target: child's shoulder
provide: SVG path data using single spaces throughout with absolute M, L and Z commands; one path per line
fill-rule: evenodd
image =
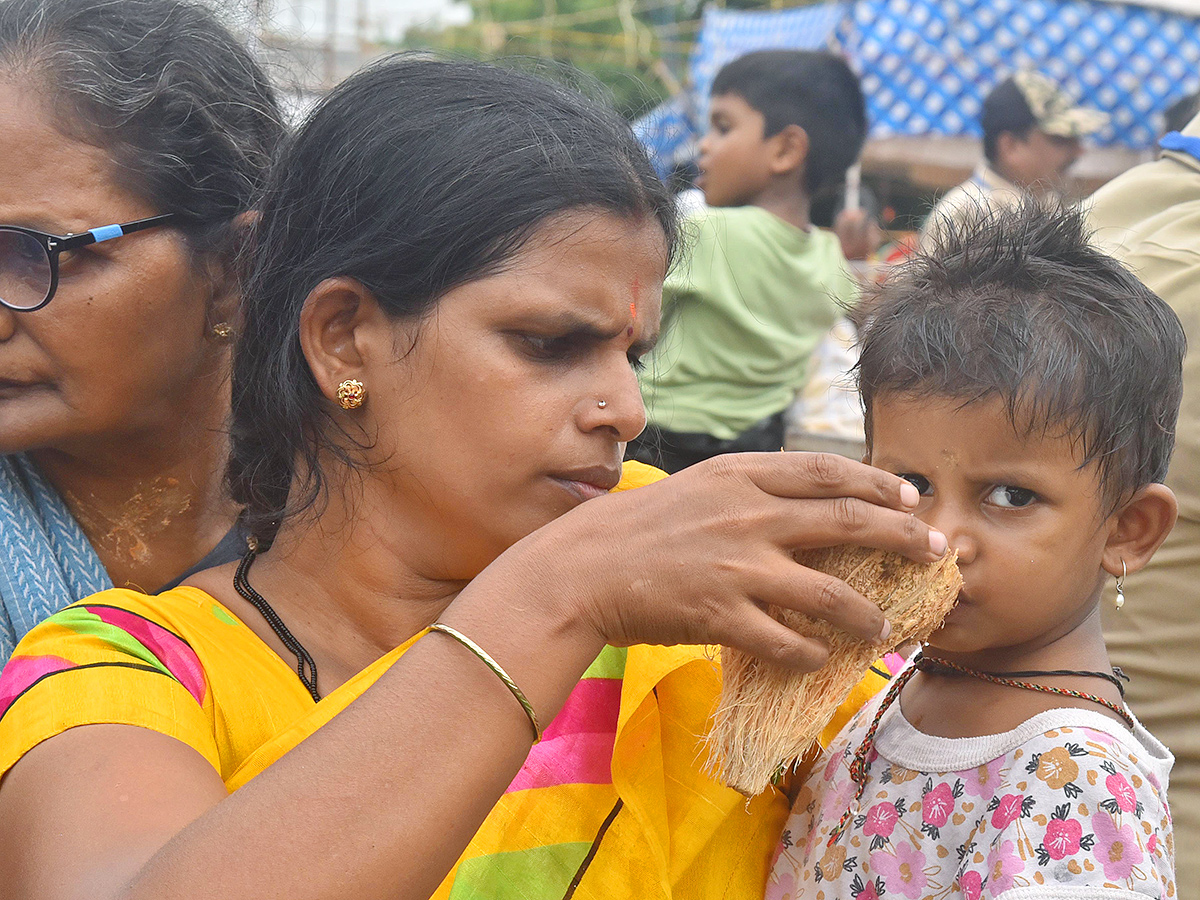
M 832 232 L 815 227 L 802 230 L 760 207 L 749 206 L 708 208 L 697 212 L 684 221 L 683 231 L 694 252 L 701 251 L 706 246 L 724 251 L 728 259 L 740 264 L 757 255 L 796 257 L 826 260 L 830 265 L 842 268 L 845 263 L 839 240 Z

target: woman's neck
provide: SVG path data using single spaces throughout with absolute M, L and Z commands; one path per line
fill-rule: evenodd
M 324 695 L 434 621 L 464 587 L 467 581 L 443 576 L 427 551 L 434 542 L 424 532 L 419 514 L 410 515 L 387 500 L 389 494 L 364 477 L 362 491 L 347 492 L 332 486 L 318 518 L 301 514 L 287 521 L 269 550 L 257 556 L 246 578 L 317 662 L 319 691 Z M 187 581 L 219 599 L 291 665 L 293 657 L 252 604 L 237 594 L 232 585 L 236 566 L 230 565 L 199 574 Z
M 226 402 L 210 402 L 207 414 L 182 416 L 152 431 L 64 449 L 42 449 L 28 454 L 63 498 L 107 570 L 115 586 L 153 592 L 201 560 L 233 526 L 237 510 L 224 488 L 224 471 L 228 455 L 228 441 L 225 430 Z

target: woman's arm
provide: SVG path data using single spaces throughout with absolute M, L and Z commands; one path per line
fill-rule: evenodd
M 37 746 L 15 765 L 0 786 L 0 881 L 14 900 L 116 900 L 184 898 L 427 898 L 447 873 L 524 761 L 531 739 L 529 721 L 506 687 L 467 649 L 435 632 L 421 639 L 347 709 L 240 790 L 227 797 L 219 776 L 198 753 L 174 739 L 130 726 L 94 725 L 72 729 Z M 472 582 L 447 609 L 441 619 L 478 641 L 522 687 L 543 723 L 549 722 L 604 643 L 725 643 L 804 670 L 823 663 L 824 647 L 767 617 L 760 604 L 770 603 L 804 610 L 868 638 L 884 628 L 880 611 L 842 583 L 794 564 L 792 548 L 852 542 L 895 549 L 921 560 L 936 558 L 928 528 L 908 514 L 901 479 L 839 458 L 796 454 L 760 454 L 714 460 L 652 486 L 591 501 L 519 542 Z

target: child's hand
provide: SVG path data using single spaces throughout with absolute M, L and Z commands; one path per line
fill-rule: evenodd
M 868 258 L 883 244 L 884 234 L 873 218 L 863 209 L 843 209 L 836 217 L 833 229 L 841 243 L 843 253 L 848 260 L 863 260 Z

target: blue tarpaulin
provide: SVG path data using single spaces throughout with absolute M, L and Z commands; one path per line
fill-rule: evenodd
M 849 3 L 828 3 L 783 11 L 741 12 L 707 9 L 690 63 L 690 91 L 670 101 L 671 114 L 655 111 L 634 125 L 663 171 L 690 156 L 700 128 L 712 79 L 721 65 L 748 51 L 776 47 L 841 49 L 862 77 L 873 135 L 978 135 L 982 100 L 997 83 L 1017 69 L 1037 69 L 1065 87 L 1080 103 L 1109 113 L 1111 123 L 1093 139 L 1096 144 L 1144 148 L 1152 146 L 1161 129 L 1160 113 L 1174 101 L 1200 88 L 1200 16 L 1140 4 L 1081 0 L 861 0 Z

